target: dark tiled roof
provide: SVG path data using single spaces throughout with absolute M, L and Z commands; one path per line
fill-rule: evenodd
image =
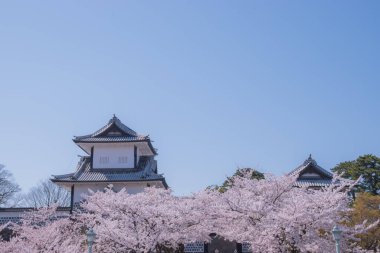
M 304 179 L 300 179 L 295 182 L 295 186 L 318 186 L 316 187 L 328 186 L 332 184 L 332 180 L 314 180 L 310 179 L 308 180 Z
M 309 158 L 304 161 L 305 162 L 290 172 L 288 175 L 295 176 L 297 176 L 297 179 L 294 185 L 297 186 L 301 186 L 320 187 L 327 186 L 332 184 L 333 174 L 319 166 L 315 160 L 313 160 L 310 154 Z M 304 173 L 310 173 L 310 171 L 314 172 L 318 175 L 320 175 L 320 177 L 312 175 L 311 176 L 305 177 Z M 338 180 L 333 184 L 339 184 Z
M 106 136 L 102 137 L 92 137 L 84 138 L 80 140 L 77 141 L 76 139 L 73 141 L 80 142 L 122 142 L 133 142 L 144 141 L 149 140 L 149 137 L 145 136 Z
M 114 143 L 135 142 L 145 142 L 148 146 L 153 154 L 157 155 L 157 150 L 153 146 L 151 141 L 148 135 L 140 135 L 136 133 L 136 132 L 125 125 L 115 116 L 109 120 L 108 124 L 92 134 L 74 137 L 73 141 L 79 145 L 87 154 L 90 154 L 88 147 L 86 148 L 80 144 L 89 143 Z
M 55 182 L 114 182 L 137 181 L 162 181 L 165 187 L 167 187 L 165 180 L 162 174 L 157 174 L 157 166 L 156 162 L 152 156 L 148 157 L 141 156 L 136 169 L 91 169 L 90 157 L 82 157 L 78 164 L 77 171 L 73 173 L 62 175 L 57 175 L 53 176 L 52 181 Z
M 311 166 L 317 171 L 329 178 L 333 178 L 333 174 L 319 166 L 315 160 L 311 158 L 311 154 L 309 157 L 309 158 L 304 161 L 304 163 L 293 170 L 287 175 L 299 175 L 307 168 Z
M 127 141 L 146 140 L 150 138 L 147 136 L 142 136 L 137 134 L 136 132 L 125 125 L 115 116 L 109 120 L 108 124 L 92 134 L 81 136 L 77 136 L 74 138 L 74 142 L 80 142 L 101 141 Z M 113 135 L 111 131 L 116 130 L 116 134 Z

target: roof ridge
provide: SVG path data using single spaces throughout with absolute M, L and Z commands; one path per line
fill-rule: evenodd
M 74 136 L 74 141 L 77 140 L 85 139 L 86 138 L 97 137 L 105 132 L 109 129 L 114 125 L 118 128 L 125 134 L 130 136 L 135 137 L 143 136 L 144 135 L 140 135 L 136 132 L 124 124 L 114 115 L 108 122 L 107 124 L 91 134 L 84 135 L 80 136 Z
M 289 171 L 288 175 L 293 175 L 301 173 L 302 171 L 310 165 L 312 165 L 317 169 L 324 174 L 328 176 L 333 176 L 333 173 L 330 172 L 326 170 L 317 164 L 316 160 L 313 159 L 311 153 L 308 158 L 300 165 L 294 169 L 290 172 Z

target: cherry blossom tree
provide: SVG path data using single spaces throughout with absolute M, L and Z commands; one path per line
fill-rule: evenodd
M 70 216 L 55 211 L 56 206 L 43 208 L 25 214 L 20 224 L 12 224 L 13 236 L 9 242 L 0 242 L 0 252 L 85 252 L 85 232 L 90 226 L 97 232 L 97 238 L 94 247 L 94 252 L 160 252 L 165 249 L 175 249 L 181 244 L 196 240 L 208 240 L 208 229 L 204 226 L 202 209 L 195 205 L 194 197 L 174 197 L 169 190 L 151 188 L 147 188 L 144 192 L 136 194 L 130 194 L 124 189 L 118 192 L 114 192 L 109 188 L 102 192 L 90 193 L 78 212 Z
M 208 239 L 208 230 L 204 228 L 203 215 L 200 208 L 195 208 L 194 204 L 194 199 L 190 197 L 186 198 L 174 197 L 169 190 L 153 188 L 147 188 L 144 192 L 136 194 L 130 194 L 124 189 L 116 193 L 110 189 L 106 189 L 105 192 L 97 192 L 88 196 L 85 202 L 81 207 L 85 210 L 80 215 L 81 222 L 94 228 L 98 235 L 97 242 L 94 247 L 97 252 L 128 252 L 132 251 L 139 252 L 161 252 L 162 249 L 175 249 L 181 244 L 194 240 L 203 240 Z
M 14 235 L 9 242 L 0 242 L 0 252 L 64 252 L 86 252 L 86 230 L 92 226 L 97 235 L 94 246 L 94 252 L 129 252 L 146 253 L 151 252 L 174 251 L 181 244 L 197 241 L 209 241 L 209 233 L 215 233 L 231 241 L 246 242 L 251 243 L 253 252 L 310 252 L 314 253 L 325 252 L 333 252 L 334 246 L 330 231 L 335 224 L 344 224 L 342 214 L 348 210 L 350 200 L 347 193 L 355 183 L 337 177 L 332 185 L 319 189 L 313 189 L 305 187 L 295 187 L 295 177 L 276 177 L 266 175 L 265 179 L 257 180 L 240 176 L 234 179 L 232 184 L 223 193 L 217 190 L 209 189 L 187 197 L 176 197 L 167 189 L 148 188 L 142 193 L 130 194 L 124 189 L 115 193 L 110 187 L 101 192 L 90 192 L 78 211 L 69 217 L 55 211 L 54 207 L 44 208 L 26 214 L 21 223 L 12 225 Z M 348 228 L 341 225 L 344 230 L 342 244 L 343 252 L 360 252 L 360 249 L 353 249 L 349 242 L 358 239 L 353 236 L 362 232 L 369 227 L 359 223 L 358 226 Z
M 333 226 L 341 221 L 341 213 L 348 209 L 350 199 L 347 194 L 348 190 L 352 188 L 355 182 L 336 178 L 332 185 L 319 189 L 312 189 L 305 187 L 294 187 L 296 178 L 287 176 L 283 177 L 276 177 L 268 175 L 264 180 L 254 180 L 244 177 L 235 177 L 233 186 L 223 193 L 213 190 L 207 190 L 199 194 L 197 201 L 209 202 L 208 209 L 205 213 L 210 214 L 204 219 L 215 233 L 227 239 L 251 243 L 253 252 L 333 252 L 334 246 L 330 231 Z M 343 248 L 348 251 L 349 247 L 347 238 L 352 238 L 360 227 L 353 230 L 344 227 Z
M 23 253 L 58 252 L 66 253 L 71 252 L 84 252 L 85 235 L 81 229 L 81 224 L 72 219 L 66 214 L 56 211 L 57 206 L 43 207 L 35 211 L 26 212 L 19 224 L 10 223 L 3 225 L 0 229 L 7 227 L 13 231 L 13 235 L 9 242 L 4 241 L 0 242 L 0 252 L 7 253 L 16 252 Z

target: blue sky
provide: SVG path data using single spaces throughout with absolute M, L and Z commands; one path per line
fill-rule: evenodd
M 107 123 L 114 113 L 127 125 L 141 134 L 150 134 L 159 153 L 157 158 L 160 172 L 164 173 L 168 183 L 178 195 L 200 190 L 208 185 L 220 183 L 238 167 L 250 167 L 280 175 L 289 171 L 301 163 L 311 153 L 321 166 L 328 169 L 342 161 L 355 159 L 359 155 L 369 153 L 379 155 L 380 60 L 380 1 L 321 1 L 47 1 L 5 1 L 0 3 L 0 100 L 1 120 L 0 143 L 0 163 L 5 164 L 25 191 L 42 179 L 52 175 L 72 172 L 82 151 L 71 141 L 73 136 L 91 133 Z

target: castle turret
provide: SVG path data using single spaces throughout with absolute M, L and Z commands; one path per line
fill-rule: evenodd
M 133 193 L 141 192 L 146 187 L 152 186 L 168 188 L 164 176 L 157 173 L 157 161 L 154 159 L 157 154 L 156 149 L 154 148 L 148 135 L 140 135 L 125 125 L 115 116 L 105 126 L 92 134 L 81 136 L 77 136 L 72 140 L 87 154 L 80 158 L 75 172 L 63 175 L 55 175 L 51 180 L 59 185 L 71 190 L 71 203 L 73 204 L 81 201 L 83 193 L 88 193 L 88 188 L 93 191 L 102 190 L 111 184 L 116 191 L 126 187 L 128 192 Z

